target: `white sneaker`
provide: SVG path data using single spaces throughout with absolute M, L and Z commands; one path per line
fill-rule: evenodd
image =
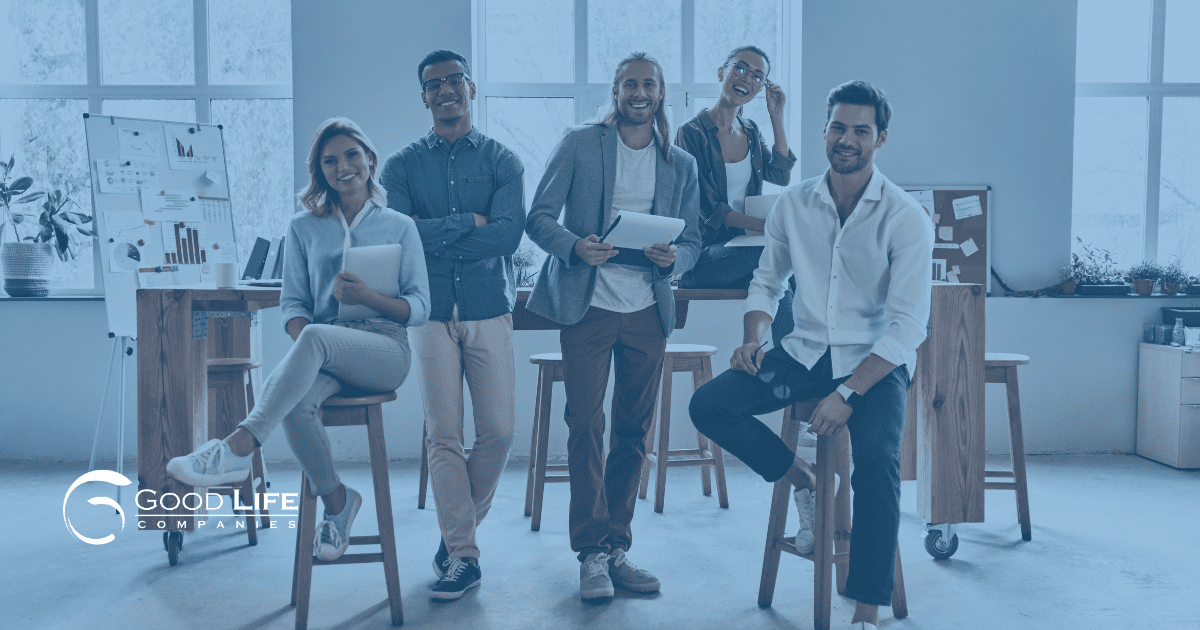
M 223 440 L 211 439 L 189 455 L 172 458 L 166 466 L 167 473 L 184 484 L 196 487 L 208 487 L 228 485 L 246 479 L 251 469 L 252 455 L 241 457 L 235 456 Z
M 337 515 L 324 514 L 323 519 L 317 526 L 316 536 L 314 542 L 314 555 L 318 560 L 331 561 L 338 559 L 345 553 L 348 547 L 351 528 L 357 513 L 361 505 L 361 498 L 360 493 L 345 485 L 346 498 L 343 510 Z
M 613 584 L 627 590 L 642 593 L 652 593 L 660 590 L 660 581 L 653 574 L 632 564 L 628 559 L 624 550 L 616 547 L 609 556 L 609 574 Z
M 798 512 L 799 528 L 795 538 L 795 546 L 800 554 L 810 554 L 814 551 L 815 503 L 815 493 L 807 489 L 796 489 L 793 493 Z
M 601 551 L 587 555 L 581 564 L 580 571 L 580 596 L 582 600 L 593 600 L 613 597 L 615 593 L 613 584 L 609 574 L 609 556 Z

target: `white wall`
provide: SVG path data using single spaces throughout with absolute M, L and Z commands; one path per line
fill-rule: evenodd
M 794 49 L 803 53 L 802 84 L 792 94 L 802 105 L 791 134 L 805 178 L 819 174 L 826 163 L 819 134 L 825 118 L 824 97 L 832 86 L 855 77 L 874 81 L 888 92 L 896 106 L 890 139 L 878 156 L 880 168 L 898 183 L 988 184 L 994 187 L 993 266 L 1013 286 L 1028 288 L 1050 284 L 1068 256 L 1070 227 L 1075 5 L 1068 1 L 923 0 L 919 3 L 849 0 L 837 3 L 809 0 L 802 11 L 802 37 Z M 1158 310 L 1168 299 L 988 299 L 987 349 L 1029 354 L 1034 363 L 1020 369 L 1026 441 L 1029 452 L 1132 452 L 1136 419 L 1137 347 L 1142 324 L 1161 321 Z M 444 46 L 470 56 L 470 0 L 336 3 L 323 0 L 293 3 L 293 38 L 297 183 L 305 181 L 308 138 L 322 119 L 345 114 L 360 123 L 385 154 L 424 134 L 431 122 L 419 99 L 414 66 L 427 51 Z M 0 460 L 87 461 L 110 348 L 101 302 L 0 302 Z M 734 304 L 694 304 L 688 326 L 671 341 L 709 343 L 720 348 L 714 367 L 720 372 L 740 334 L 740 308 Z M 514 456 L 527 455 L 536 374 L 526 357 L 558 349 L 556 332 L 516 333 L 518 413 Z M 421 413 L 415 378 L 401 388 L 400 400 L 385 407 L 389 454 L 400 459 L 418 457 Z M 1002 390 L 988 386 L 989 451 L 1007 451 Z M 290 345 L 275 310 L 264 314 L 264 365 L 273 367 Z M 690 387 L 684 377 L 676 377 L 674 437 L 680 446 L 692 440 L 685 411 Z M 360 430 L 342 429 L 332 435 L 339 457 L 365 458 L 365 443 Z M 135 372 L 131 358 L 128 373 L 126 455 L 136 456 Z M 102 443 L 111 462 L 116 400 L 110 397 Z M 557 419 L 551 431 L 551 453 L 565 453 L 565 426 Z M 292 457 L 282 435 L 267 441 L 269 459 Z M 562 419 L 562 384 L 555 390 L 554 418 Z

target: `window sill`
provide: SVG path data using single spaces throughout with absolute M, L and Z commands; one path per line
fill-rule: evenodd
M 42 297 L 13 297 L 5 295 L 0 295 L 0 302 L 33 301 L 104 301 L 104 295 L 75 295 L 65 294 L 63 295 L 53 295 Z

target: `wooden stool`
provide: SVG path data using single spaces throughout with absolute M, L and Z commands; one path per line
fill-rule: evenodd
M 429 485 L 429 469 L 428 450 L 426 445 L 427 431 L 423 425 L 423 431 L 421 445 L 421 458 L 419 478 L 418 505 L 418 509 L 424 509 L 426 503 L 427 489 Z M 469 456 L 472 450 L 468 448 L 463 449 L 464 456 Z M 528 508 L 526 514 L 528 516 Z
M 207 374 L 209 433 L 209 439 L 223 439 L 234 432 L 254 407 L 254 396 L 251 370 L 261 367 L 260 362 L 242 358 L 210 358 L 207 363 Z M 250 546 L 257 544 L 254 502 L 254 492 L 266 493 L 266 476 L 260 446 L 253 449 L 252 472 L 245 481 L 237 486 L 226 486 L 209 488 L 209 493 L 232 497 L 235 489 L 240 491 L 242 498 L 250 503 L 246 513 L 246 528 Z M 267 530 L 270 526 L 268 510 L 264 506 L 259 512 L 262 527 Z M 231 505 L 232 510 L 241 506 Z
M 787 552 L 814 562 L 814 627 L 818 630 L 828 630 L 830 626 L 833 575 L 832 568 L 837 565 L 836 590 L 844 594 L 848 566 L 851 529 L 850 462 L 848 430 L 843 427 L 835 436 L 818 436 L 816 472 L 817 478 L 816 501 L 816 519 L 814 525 L 814 552 L 802 555 L 795 546 L 795 537 L 784 537 L 787 516 L 793 505 L 793 488 L 785 478 L 774 483 L 758 602 L 760 607 L 769 607 L 773 599 L 781 552 Z M 809 418 L 820 399 L 798 402 L 785 410 L 780 436 L 791 449 L 796 447 L 801 419 Z M 895 563 L 895 578 L 891 604 L 895 618 L 904 618 L 908 615 L 899 547 L 897 547 Z M 841 478 L 835 496 L 835 474 Z
M 544 487 L 545 483 L 559 483 L 570 482 L 569 467 L 564 464 L 547 465 L 547 448 L 551 418 L 551 410 L 553 383 L 564 381 L 564 371 L 561 353 L 547 353 L 530 356 L 530 362 L 539 367 L 537 391 L 534 412 L 525 507 L 525 516 L 532 516 L 531 531 L 539 531 L 541 517 Z
M 1030 363 L 1030 357 L 1021 354 L 985 353 L 985 383 L 1005 383 L 1007 397 L 1006 399 L 1009 421 L 1009 430 L 1012 471 L 985 470 L 984 477 L 1010 478 L 1014 481 L 985 481 L 984 489 L 1002 489 L 1015 490 L 1018 517 L 1024 541 L 1031 541 L 1031 522 L 1029 510 L 1025 463 L 1017 371 L 1017 366 Z
M 309 602 L 313 566 L 327 565 L 382 562 L 393 626 L 402 625 L 403 618 L 391 500 L 381 407 L 382 403 L 397 400 L 396 392 L 373 394 L 350 392 L 340 392 L 347 395 L 332 396 L 321 405 L 320 413 L 324 427 L 343 426 L 367 426 L 367 431 L 379 534 L 374 536 L 350 536 L 349 545 L 380 545 L 381 553 L 347 553 L 335 561 L 321 561 L 314 558 L 312 551 L 315 535 L 317 511 L 317 497 L 312 494 L 307 476 L 302 473 L 298 532 L 296 542 L 292 594 L 292 604 L 296 606 L 296 629 L 301 630 L 307 627 Z
M 673 374 L 681 373 L 692 373 L 693 392 L 712 379 L 711 357 L 716 354 L 717 348 L 707 345 L 671 344 L 666 346 L 663 368 L 660 403 L 657 407 L 658 414 L 658 448 L 653 449 L 656 422 L 653 418 L 646 439 L 646 457 L 643 463 L 638 498 L 646 499 L 650 471 L 653 466 L 656 470 L 655 512 L 662 513 L 664 506 L 667 467 L 686 466 L 700 466 L 702 489 L 704 496 L 711 496 L 709 465 L 714 466 L 720 507 L 728 508 L 727 488 L 721 448 L 697 431 L 697 449 L 669 450 Z M 666 457 L 659 457 L 659 453 L 665 453 Z

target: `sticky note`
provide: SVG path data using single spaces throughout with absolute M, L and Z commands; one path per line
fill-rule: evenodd
M 957 275 L 961 273 L 961 270 L 959 265 L 954 265 L 952 268 L 952 272 Z
M 974 243 L 973 238 L 971 238 L 961 244 L 961 248 L 965 256 L 970 256 L 978 251 L 978 246 Z
M 953 240 L 953 227 L 947 226 L 942 226 L 938 228 L 938 238 L 942 240 L 949 241 Z
M 959 281 L 956 273 L 951 272 L 947 272 L 946 277 L 947 282 L 952 283 L 958 283 Z
M 932 216 L 932 220 L 934 224 L 936 224 L 940 223 L 940 214 L 936 213 L 935 212 Z

